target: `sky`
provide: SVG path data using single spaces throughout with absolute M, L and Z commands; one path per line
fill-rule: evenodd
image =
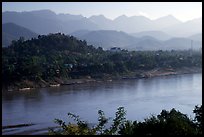
M 36 10 L 49 9 L 53 11 L 58 14 L 61 13 L 67 13 L 75 15 L 82 15 L 86 17 L 89 17 L 93 15 L 101 15 L 101 14 L 110 19 L 114 19 L 119 16 L 121 15 L 132 16 L 136 16 L 141 15 L 149 18 L 153 20 L 164 16 L 171 15 L 172 15 L 181 21 L 185 22 L 186 21 L 202 17 L 202 2 L 2 2 L 2 12 L 7 11 L 15 11 L 19 12 L 24 11 L 31 11 Z

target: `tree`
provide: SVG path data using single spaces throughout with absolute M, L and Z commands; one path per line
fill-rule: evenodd
M 105 126 L 108 122 L 109 119 L 105 117 L 105 115 L 103 111 L 101 110 L 98 111 L 99 116 L 98 119 L 98 123 L 96 126 L 92 127 L 88 127 L 88 123 L 84 121 L 81 120 L 80 117 L 71 113 L 68 113 L 68 116 L 72 118 L 76 121 L 76 124 L 68 123 L 66 126 L 65 122 L 59 119 L 55 119 L 55 123 L 57 123 L 60 127 L 61 128 L 56 131 L 50 127 L 49 130 L 49 134 L 52 135 L 113 135 L 118 134 L 119 127 L 125 122 L 125 117 L 126 112 L 125 112 L 123 107 L 119 107 L 116 112 L 115 114 L 115 118 L 113 119 L 113 123 L 110 128 L 105 128 Z
M 162 111 L 159 115 L 155 116 L 153 115 L 149 118 L 145 119 L 145 121 L 143 122 L 139 122 L 135 121 L 135 122 L 124 125 L 123 126 L 120 131 L 120 132 L 122 135 L 129 134 L 130 131 L 132 131 L 131 133 L 134 135 L 160 135 L 164 136 L 169 135 L 196 135 L 197 133 L 195 125 L 192 120 L 187 117 L 187 115 L 180 113 L 182 112 L 176 111 L 174 108 L 169 111 L 163 110 Z
M 199 134 L 202 134 L 202 124 L 203 126 L 202 117 L 202 104 L 199 108 L 199 106 L 195 106 L 194 111 L 193 109 L 193 113 L 195 113 L 195 117 L 194 119 L 196 126 L 197 124 Z

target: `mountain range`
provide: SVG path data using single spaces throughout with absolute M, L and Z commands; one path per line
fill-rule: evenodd
M 109 49 L 113 47 L 119 47 L 123 49 L 132 50 L 179 50 L 190 49 L 191 47 L 191 40 L 196 39 L 200 39 L 198 38 L 203 36 L 200 34 L 194 35 L 188 38 L 178 37 L 169 37 L 169 39 L 165 40 L 159 40 L 152 36 L 144 35 L 145 36 L 136 37 L 121 31 L 106 30 L 90 31 L 86 30 L 82 30 L 69 34 L 78 38 L 79 39 L 86 40 L 88 44 L 89 44 L 93 45 L 97 47 L 101 47 L 105 49 Z M 202 41 L 197 40 L 193 40 L 193 47 L 194 49 L 198 49 L 202 47 Z
M 171 15 L 166 16 L 153 20 L 143 16 L 135 16 L 127 17 L 126 15 L 122 15 L 118 17 L 113 20 L 107 18 L 103 15 L 94 15 L 88 18 L 81 15 L 61 14 L 57 14 L 50 10 L 38 10 L 40 11 L 19 12 L 7 11 L 2 13 L 2 23 L 7 23 L 11 22 L 24 27 L 28 28 L 33 31 L 39 34 L 45 34 L 57 32 L 62 32 L 68 34 L 76 31 L 85 29 L 86 30 L 112 30 L 123 31 L 127 33 L 137 33 L 143 31 L 162 31 L 166 33 L 175 37 L 187 37 L 198 33 L 202 33 L 202 18 L 191 20 L 186 22 L 182 22 Z
M 94 15 L 88 18 L 81 15 L 61 14 L 57 14 L 52 11 L 48 10 L 40 10 L 38 11 L 21 12 L 17 12 L 7 11 L 2 13 L 3 44 L 3 46 L 9 45 L 12 39 L 17 39 L 21 36 L 23 36 L 27 39 L 32 37 L 36 37 L 38 33 L 40 35 L 44 34 L 53 33 L 59 32 L 75 36 L 80 39 L 86 40 L 88 43 L 93 45 L 97 47 L 103 47 L 104 49 L 108 49 L 112 47 L 120 47 L 125 49 L 134 50 L 146 50 L 169 49 L 173 49 L 171 48 L 180 49 L 189 48 L 189 43 L 194 39 L 194 47 L 198 48 L 202 47 L 202 18 L 191 20 L 186 22 L 182 22 L 177 19 L 171 15 L 166 16 L 153 20 L 143 16 L 135 16 L 127 17 L 126 15 L 122 15 L 118 17 L 113 20 L 107 18 L 103 15 Z M 10 32 L 8 33 L 8 28 L 14 31 L 10 34 Z M 14 32 L 18 32 L 20 34 L 15 34 Z

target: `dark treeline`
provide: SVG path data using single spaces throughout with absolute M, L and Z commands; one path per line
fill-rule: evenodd
M 115 74 L 126 73 L 134 71 L 143 70 L 148 70 L 153 69 L 158 67 L 163 68 L 170 68 L 191 67 L 193 66 L 198 67 L 202 67 L 202 55 L 201 51 L 193 51 L 189 50 L 183 51 L 138 51 L 129 51 L 125 50 L 115 51 L 105 51 L 100 47 L 96 48 L 91 45 L 87 45 L 86 41 L 79 40 L 72 36 L 68 36 L 60 33 L 55 33 L 57 34 L 40 35 L 36 38 L 26 41 L 22 38 L 16 41 L 12 41 L 12 44 L 8 47 L 2 48 L 2 69 L 3 85 L 6 85 L 10 83 L 13 83 L 24 80 L 37 81 L 39 80 L 48 81 L 54 78 L 64 78 L 69 79 L 78 78 L 82 76 L 89 76 L 92 78 L 99 78 L 103 76 L 103 74 Z
M 174 108 L 169 111 L 165 110 L 162 110 L 160 114 L 156 115 L 152 115 L 144 120 L 143 122 L 126 120 L 125 116 L 126 112 L 122 106 L 118 108 L 116 113 L 115 114 L 115 118 L 112 120 L 110 128 L 106 126 L 109 121 L 109 118 L 106 118 L 105 113 L 101 110 L 98 111 L 98 124 L 92 127 L 88 126 L 88 122 L 86 122 L 80 119 L 80 117 L 74 114 L 70 113 L 67 114 L 77 122 L 75 123 L 68 123 L 68 124 L 63 121 L 59 119 L 55 119 L 55 121 L 60 127 L 59 129 L 55 130 L 51 128 L 49 130 L 49 134 L 52 135 L 145 135 L 152 136 L 150 135 L 173 136 L 177 136 L 177 135 L 181 136 L 202 135 L 202 124 L 203 126 L 202 117 L 202 105 L 200 106 L 195 106 L 193 112 L 196 116 L 194 118 L 190 118 L 185 114 L 184 114 L 179 111 L 174 109 Z

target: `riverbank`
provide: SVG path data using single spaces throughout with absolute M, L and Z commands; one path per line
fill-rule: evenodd
M 134 79 L 147 78 L 163 76 L 172 75 L 186 74 L 197 73 L 202 73 L 202 68 L 194 67 L 185 67 L 177 69 L 169 68 L 157 68 L 150 70 L 138 70 L 134 72 L 128 72 L 121 74 L 101 74 L 100 77 L 96 77 L 84 76 L 77 79 L 73 79 L 55 78 L 51 79 L 53 80 L 46 81 L 41 79 L 37 81 L 33 81 L 25 80 L 18 82 L 12 84 L 7 87 L 3 87 L 2 90 L 3 91 L 28 91 L 32 89 L 38 88 L 49 87 L 56 87 L 66 85 L 82 84 L 86 83 L 95 82 L 102 82 L 106 81 L 111 82 L 112 80 L 129 79 Z

